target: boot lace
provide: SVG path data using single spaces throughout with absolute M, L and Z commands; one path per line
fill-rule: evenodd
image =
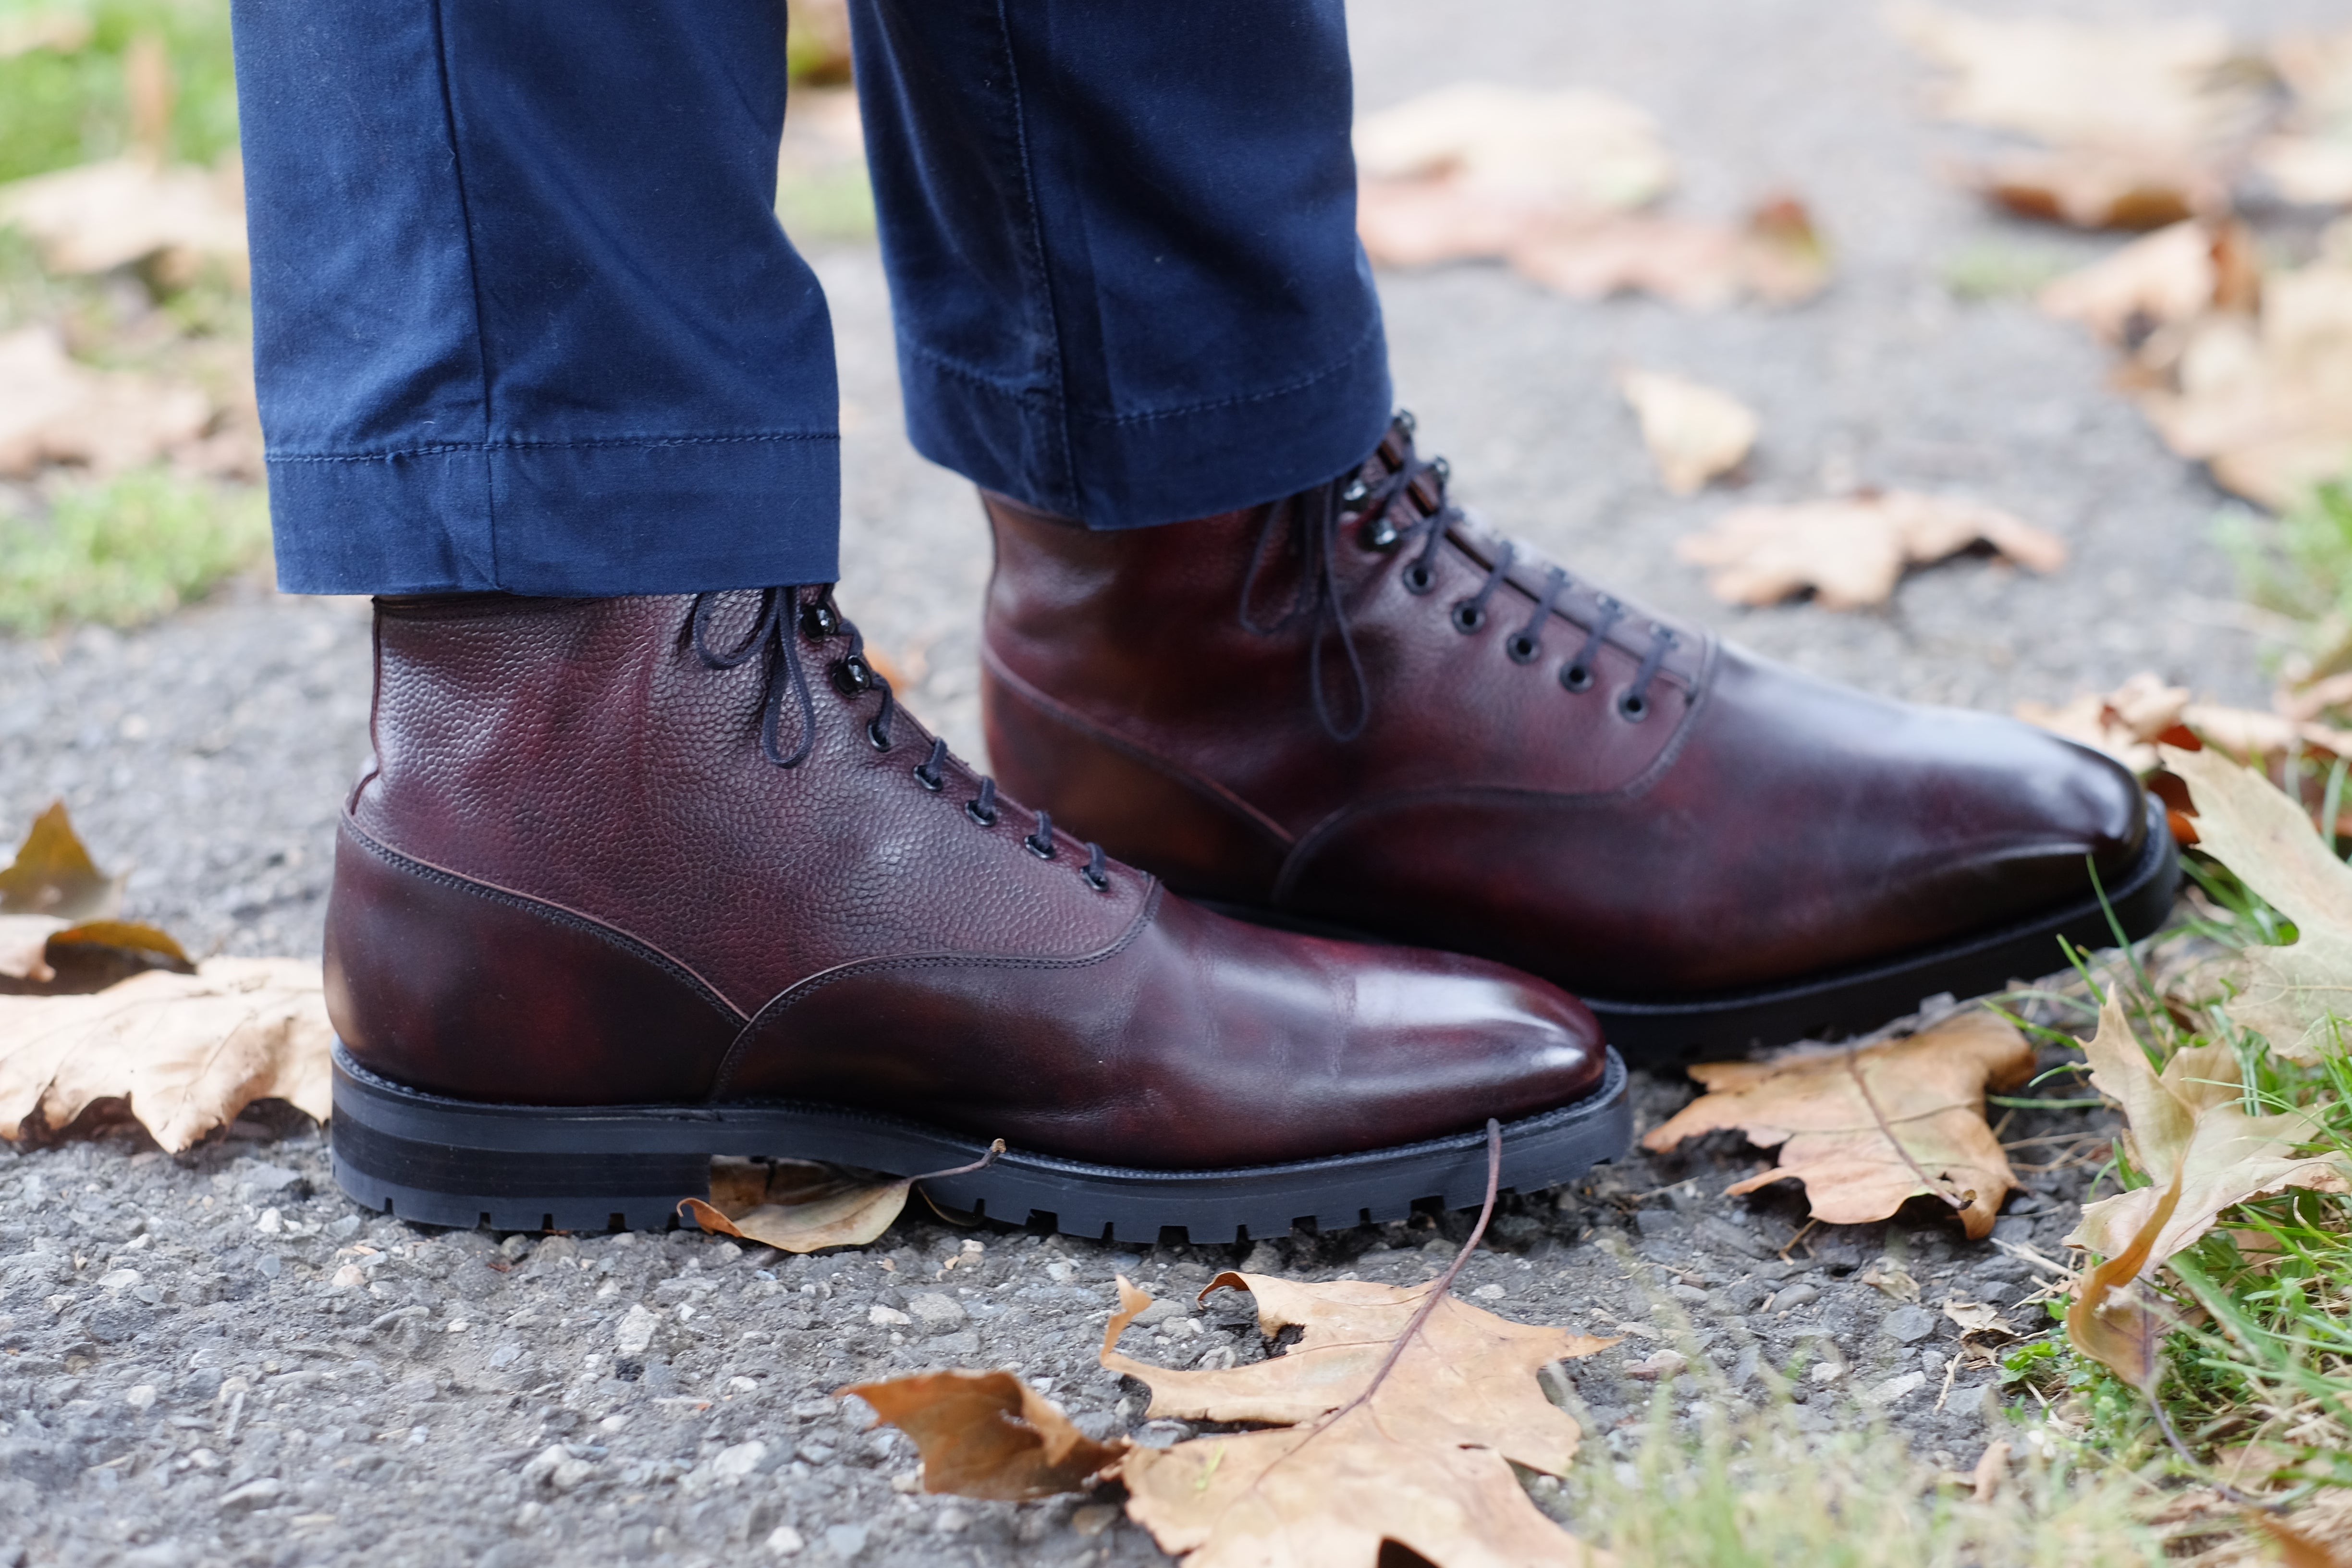
M 881 700 L 865 732 L 877 751 L 890 751 L 897 700 L 892 687 L 866 655 L 863 635 L 836 607 L 832 584 L 763 588 L 751 629 L 732 647 L 721 648 L 713 644 L 709 625 L 720 594 L 710 591 L 694 595 L 689 615 L 689 642 L 700 663 L 713 670 L 731 669 L 766 655 L 760 747 L 766 761 L 782 769 L 796 768 L 812 755 L 816 734 L 815 710 L 808 674 L 799 646 L 803 637 L 813 645 L 845 637 L 848 647 L 828 669 L 832 685 L 846 700 L 878 691 Z M 927 756 L 910 770 L 917 784 L 932 794 L 945 791 L 950 751 L 944 739 L 934 738 Z M 975 797 L 964 803 L 964 814 L 982 828 L 994 828 L 1001 817 L 995 780 L 982 774 Z M 1023 847 L 1041 859 L 1055 859 L 1059 847 L 1048 814 L 1039 810 L 1033 831 L 1021 840 Z M 1080 877 L 1093 890 L 1109 889 L 1107 858 L 1099 845 L 1089 840 Z M 788 700 L 798 714 L 797 741 L 788 752 L 782 746 L 781 731 Z
M 1400 410 L 1391 426 L 1402 451 L 1386 474 L 1367 479 L 1360 468 L 1270 507 L 1244 577 L 1237 619 L 1244 629 L 1265 636 L 1307 624 L 1309 698 L 1319 724 L 1333 740 L 1345 743 L 1360 736 L 1371 715 L 1372 692 L 1341 595 L 1337 563 L 1341 530 L 1351 520 L 1364 546 L 1385 553 L 1416 542 L 1419 548 L 1399 574 L 1405 590 L 1421 596 L 1436 587 L 1436 556 L 1452 530 L 1467 520 L 1446 493 L 1451 469 L 1443 456 L 1423 459 L 1413 447 L 1413 416 Z M 1571 694 L 1588 691 L 1595 682 L 1594 661 L 1627 609 L 1613 598 L 1601 595 L 1598 613 L 1580 648 L 1558 669 L 1559 683 Z M 1528 620 L 1503 641 L 1507 658 L 1530 665 L 1541 657 L 1543 631 L 1573 581 L 1564 570 L 1552 567 Z M 1670 628 L 1653 623 L 1650 640 L 1632 684 L 1614 705 L 1621 718 L 1638 722 L 1652 711 L 1651 689 L 1678 637 Z M 1504 541 L 1477 591 L 1451 606 L 1450 622 L 1463 636 L 1480 631 L 1520 552 L 1515 543 Z M 1265 564 L 1286 542 L 1301 562 L 1298 584 L 1288 605 L 1270 620 L 1253 610 Z M 1336 642 L 1352 692 L 1342 721 L 1326 691 L 1327 648 Z

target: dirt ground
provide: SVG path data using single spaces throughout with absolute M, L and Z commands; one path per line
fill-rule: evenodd
M 773 1557 L 902 1564 L 1157 1562 L 1148 1538 L 1096 1503 L 981 1504 L 917 1495 L 904 1442 L 866 1433 L 828 1391 L 859 1378 L 931 1364 L 1017 1365 L 1091 1428 L 1171 1440 L 1175 1426 L 1140 1426 L 1140 1393 L 1092 1363 L 1116 1271 L 1184 1301 L 1223 1267 L 1412 1282 L 1431 1276 L 1465 1228 L 1459 1217 L 1234 1248 L 1119 1248 L 909 1218 L 872 1248 L 810 1260 L 685 1234 L 542 1239 L 429 1232 L 356 1212 L 333 1190 L 318 1130 L 261 1115 L 184 1158 L 120 1137 L 0 1154 L 0 1564 L 710 1563 Z M 1575 305 L 1487 267 L 1382 278 L 1398 388 L 1472 506 L 1587 574 L 1811 670 L 1901 696 L 1998 709 L 2108 685 L 2142 668 L 2229 700 L 2263 691 L 2258 633 L 2210 537 L 2225 500 L 2107 389 L 2103 352 L 2018 298 L 1968 299 L 1950 281 L 1969 257 L 2088 258 L 2113 245 L 1995 219 L 1937 181 L 1937 159 L 1969 142 L 1917 112 L 1922 78 L 1867 8 L 1835 0 L 1564 5 L 1498 0 L 1445 16 L 1408 0 L 1362 0 L 1350 10 L 1365 109 L 1452 79 L 1610 87 L 1654 110 L 1685 168 L 1680 210 L 1729 216 L 1778 189 L 1801 194 L 1837 248 L 1836 285 L 1803 309 L 1690 316 L 1643 300 Z M 2084 1171 L 2032 1170 L 1992 1243 L 1969 1244 L 1938 1220 L 1810 1231 L 1792 1193 L 1717 1197 L 1756 1156 L 1726 1141 L 1678 1160 L 1635 1155 L 1570 1190 L 1515 1195 L 1459 1288 L 1495 1310 L 1625 1338 L 1560 1388 L 1605 1447 L 1654 1392 L 1623 1369 L 1668 1343 L 1706 1362 L 1666 1384 L 1675 1412 L 1761 1389 L 1760 1367 L 1834 1360 L 1802 1415 L 1821 1425 L 1882 1416 L 1925 1457 L 1965 1468 L 1987 1438 L 1989 1374 L 1959 1367 L 1943 1299 L 2012 1302 L 2033 1289 L 2021 1247 L 2056 1254 Z M 249 584 L 155 626 L 0 643 L 0 828 L 63 796 L 105 864 L 133 867 L 129 912 L 166 924 L 197 952 L 315 952 L 337 805 L 366 752 L 367 618 L 363 602 L 284 599 Z M 987 543 L 969 487 L 913 457 L 899 428 L 882 278 L 870 247 L 834 246 L 813 256 L 833 300 L 843 364 L 847 607 L 906 678 L 908 700 L 966 754 L 979 754 L 973 649 Z M 1969 559 L 1914 576 L 1883 613 L 1727 610 L 1669 546 L 1736 500 L 1793 499 L 1853 481 L 1968 491 L 2064 537 L 2074 559 L 2049 579 Z M 1765 434 L 1744 488 L 1677 501 L 1660 489 L 1609 378 L 1626 363 L 1680 372 L 1732 390 L 1762 412 Z M 1129 1336 L 1129 1350 L 1168 1362 L 1264 1352 L 1240 1303 L 1216 1300 Z M 2331 16 L 2326 4 L 2244 2 L 2225 8 L 2250 36 Z M 1636 1083 L 1645 1127 L 1688 1097 L 1679 1079 Z M 1916 1305 L 1862 1281 L 1890 1259 L 1922 1287 Z M 2063 9 L 2114 18 L 2176 8 L 2075 3 Z M 2008 1135 L 2081 1129 L 2053 1118 Z

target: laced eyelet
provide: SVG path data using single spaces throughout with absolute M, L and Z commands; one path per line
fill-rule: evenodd
M 1385 512 L 1366 521 L 1360 531 L 1360 539 L 1365 548 L 1376 552 L 1387 552 L 1396 547 L 1402 536 L 1390 517 Z
M 1559 677 L 1559 684 L 1570 693 L 1581 693 L 1591 689 L 1594 682 L 1593 672 L 1588 668 L 1580 664 L 1571 663 L 1562 667 Z
M 1450 481 L 1450 463 L 1444 456 L 1441 455 L 1433 458 L 1430 462 L 1430 469 L 1442 486 Z
M 838 614 L 831 605 L 820 600 L 803 605 L 800 619 L 802 631 L 812 640 L 823 640 L 835 635 L 839 631 L 840 621 Z
M 1090 867 L 1080 871 L 1081 879 L 1090 888 L 1098 892 L 1108 891 L 1109 885 L 1109 880 L 1107 875 Z
M 1410 410 L 1399 409 L 1393 416 L 1393 424 L 1405 435 L 1409 437 L 1415 433 L 1417 426 L 1416 418 Z
M 1370 487 L 1359 473 L 1341 491 L 1339 499 L 1343 509 L 1351 510 L 1360 509 L 1370 498 L 1371 492 Z
M 887 752 L 891 748 L 892 741 L 887 731 L 877 720 L 867 726 L 866 734 L 870 742 L 877 752 Z
M 993 827 L 999 819 L 999 813 L 992 808 L 983 810 L 979 802 L 975 800 L 965 804 L 964 811 L 972 821 L 984 827 Z
M 1520 632 L 1507 638 L 1505 645 L 1506 655 L 1516 664 L 1525 665 L 1533 663 L 1540 654 L 1540 644 L 1538 639 Z
M 1402 583 L 1408 592 L 1419 595 L 1426 595 L 1435 586 L 1435 575 L 1433 570 L 1423 563 L 1415 562 L 1407 566 L 1402 574 Z
M 1038 858 L 1049 860 L 1055 858 L 1055 846 L 1050 838 L 1041 844 L 1034 836 L 1024 837 L 1022 841 L 1024 847 Z
M 937 793 L 943 789 L 945 781 L 943 776 L 927 772 L 922 764 L 918 764 L 911 772 L 919 784 L 929 792 Z
M 1622 697 L 1616 706 L 1620 716 L 1630 722 L 1639 722 L 1645 719 L 1651 710 L 1651 705 L 1647 698 L 1637 692 L 1628 692 Z
M 832 678 L 836 689 L 845 696 L 856 696 L 872 689 L 876 683 L 876 677 L 872 668 L 861 656 L 852 655 L 838 661 L 833 666 Z
M 1486 618 L 1485 611 L 1469 600 L 1457 602 L 1452 608 L 1451 618 L 1454 627 L 1462 634 L 1468 635 L 1475 632 L 1484 625 Z

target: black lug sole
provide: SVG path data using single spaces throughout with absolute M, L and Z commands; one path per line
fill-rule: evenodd
M 1801 1040 L 1833 1040 L 1868 1032 L 1916 1009 L 1923 1000 L 1946 993 L 1964 998 L 1998 991 L 2015 980 L 2053 973 L 2068 962 L 2061 942 L 2096 950 L 2115 945 L 2116 925 L 2128 942 L 2154 933 L 2170 915 L 2181 878 L 2179 858 L 2161 804 L 2149 797 L 2147 837 L 2140 858 L 2123 879 L 2105 889 L 2105 908 L 2095 894 L 2010 924 L 1874 963 L 1737 992 L 1662 998 L 1616 998 L 1579 992 L 1613 1045 L 1635 1068 L 1671 1068 Z M 1395 939 L 1254 907 L 1196 900 L 1227 915 L 1272 926 L 1357 941 L 1387 942 Z
M 685 1197 L 706 1197 L 711 1156 L 791 1157 L 899 1173 L 951 1168 L 981 1158 L 984 1143 L 905 1121 L 835 1108 L 789 1103 L 576 1108 L 474 1103 L 400 1087 L 361 1068 L 339 1043 L 334 1047 L 332 1140 L 336 1181 L 353 1200 L 372 1210 L 433 1226 L 507 1230 L 662 1229 Z M 925 1188 L 940 1205 L 1014 1225 L 1046 1224 L 1066 1234 L 1144 1244 L 1179 1237 L 1204 1245 L 1281 1236 L 1307 1223 L 1324 1231 L 1402 1218 L 1428 1199 L 1454 1208 L 1477 1205 L 1486 1190 L 1486 1139 L 1480 1131 L 1394 1147 L 1276 1165 L 1203 1171 L 1133 1170 L 1010 1150 L 984 1170 L 927 1181 Z M 1524 1192 L 1553 1186 L 1624 1152 L 1633 1131 L 1625 1065 L 1610 1050 L 1601 1084 L 1581 1100 L 1503 1127 L 1501 1185 Z

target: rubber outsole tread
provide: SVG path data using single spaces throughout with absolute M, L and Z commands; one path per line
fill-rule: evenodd
M 481 1104 L 427 1094 L 370 1074 L 338 1043 L 334 1054 L 333 1154 L 337 1183 L 362 1207 L 428 1225 L 510 1230 L 658 1229 L 672 1223 L 683 1198 L 708 1196 L 709 1160 L 717 1155 L 800 1158 L 891 1173 L 950 1168 L 979 1158 L 985 1145 L 918 1123 L 829 1107 L 782 1103 L 576 1108 Z M 924 1184 L 934 1203 L 991 1220 L 1124 1242 L 1244 1242 L 1309 1226 L 1325 1231 L 1402 1218 L 1432 1201 L 1448 1208 L 1477 1205 L 1486 1189 L 1486 1134 L 1468 1131 L 1401 1146 L 1284 1164 L 1185 1172 L 1115 1167 L 1011 1150 L 984 1170 Z M 1558 1184 L 1622 1152 L 1633 1134 L 1626 1068 L 1612 1050 L 1600 1085 L 1580 1101 L 1505 1125 L 1503 1186 L 1528 1192 Z

